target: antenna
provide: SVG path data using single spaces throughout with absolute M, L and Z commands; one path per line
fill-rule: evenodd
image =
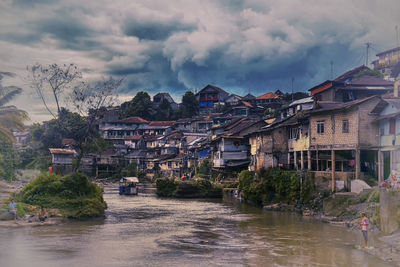
M 368 62 L 369 50 L 371 44 L 372 43 L 368 42 L 366 44 L 366 61 L 365 66 L 369 67 L 368 66 Z
M 398 29 L 398 25 L 395 26 L 396 36 L 396 42 L 397 46 L 395 47 L 399 47 L 399 38 Z
M 293 87 L 294 79 L 292 76 L 291 80 L 291 84 L 292 94 L 292 101 L 293 103 L 294 94 Z
M 331 74 L 331 79 L 333 79 L 333 60 L 331 60 L 330 63 L 331 71 L 330 69 L 331 73 L 330 76 Z

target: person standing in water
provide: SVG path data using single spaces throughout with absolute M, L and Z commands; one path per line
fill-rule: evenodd
M 361 226 L 361 230 L 363 235 L 364 241 L 364 246 L 367 247 L 368 239 L 368 227 L 369 223 L 368 219 L 365 214 L 364 211 L 361 215 L 362 217 Z
M 17 206 L 15 202 L 14 203 L 14 199 L 11 199 L 11 202 L 9 204 L 9 211 L 13 216 L 15 221 L 17 218 Z

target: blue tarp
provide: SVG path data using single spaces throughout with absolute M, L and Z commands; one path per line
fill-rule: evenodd
M 201 150 L 198 152 L 198 156 L 201 160 L 201 158 L 205 158 L 209 156 L 210 152 L 210 149 L 208 148 Z

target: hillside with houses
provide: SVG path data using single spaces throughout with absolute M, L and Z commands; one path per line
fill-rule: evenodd
M 93 177 L 121 177 L 121 170 L 133 165 L 142 178 L 195 176 L 204 159 L 211 163 L 211 170 L 207 174 L 208 178 L 222 182 L 235 181 L 242 170 L 256 171 L 263 168 L 277 168 L 315 173 L 315 177 L 329 181 L 328 186 L 334 192 L 337 185 L 342 189 L 351 191 L 351 180 L 360 179 L 371 185 L 382 183 L 391 175 L 396 175 L 400 170 L 400 156 L 398 152 L 400 131 L 400 104 L 397 66 L 394 62 L 398 57 L 399 50 L 389 50 L 392 60 L 377 60 L 374 71 L 363 65 L 348 71 L 331 80 L 327 80 L 308 89 L 307 93 L 285 94 L 278 90 L 264 93 L 258 96 L 250 94 L 243 96 L 232 94 L 228 90 L 209 84 L 197 92 L 188 94 L 192 97 L 190 104 L 176 103 L 168 92 L 157 93 L 152 99 L 147 95 L 148 110 L 138 110 L 135 105 L 142 102 L 128 101 L 119 106 L 106 107 L 97 115 L 95 124 L 99 135 L 107 144 L 100 152 L 83 154 L 80 170 Z M 74 160 L 80 152 L 74 139 L 64 137 L 60 145 L 48 147 L 52 168 L 56 173 L 66 174 L 71 172 Z M 16 146 L 29 148 L 32 132 L 15 132 Z M 389 57 L 381 52 L 378 57 Z M 169 120 L 157 120 L 161 116 Z

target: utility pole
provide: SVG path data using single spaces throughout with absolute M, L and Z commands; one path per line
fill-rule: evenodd
M 333 77 L 333 60 L 330 61 L 331 73 L 331 77 L 330 77 L 332 81 Z
M 291 81 L 291 85 L 292 97 L 292 101 L 293 103 L 294 95 L 294 88 L 293 87 L 294 79 L 292 76 Z
M 395 47 L 399 47 L 399 38 L 398 29 L 398 25 L 395 26 L 396 36 L 396 42 L 397 46 Z
M 372 43 L 368 42 L 366 44 L 366 61 L 365 66 L 369 67 L 368 66 L 368 62 L 369 50 L 371 44 Z

